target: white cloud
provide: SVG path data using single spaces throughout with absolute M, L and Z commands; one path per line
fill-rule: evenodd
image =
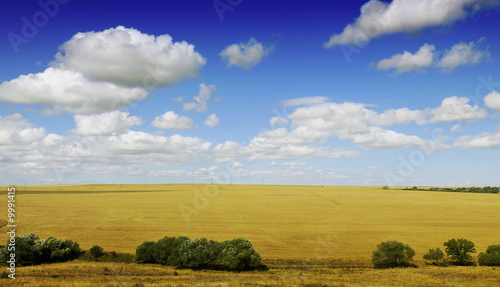
M 484 98 L 484 102 L 487 107 L 498 111 L 500 112 L 500 93 L 496 92 L 497 91 L 492 91 Z
M 457 66 L 466 65 L 473 65 L 481 62 L 484 58 L 488 58 L 490 54 L 486 48 L 481 48 L 481 43 L 485 41 L 485 38 L 481 38 L 477 43 L 471 42 L 468 44 L 462 42 L 455 45 L 449 50 L 445 52 L 438 64 L 439 67 L 443 68 L 443 71 L 448 72 L 452 72 Z
M 296 162 L 292 161 L 290 162 L 285 162 L 281 165 L 288 167 L 293 170 L 299 170 L 308 163 L 304 162 Z
M 275 116 L 277 117 L 272 117 L 270 120 L 270 125 L 276 127 L 280 127 L 285 125 L 288 124 L 289 120 L 281 117 Z
M 460 148 L 464 149 L 479 148 L 500 148 L 500 131 L 497 130 L 497 132 L 491 133 L 483 133 L 477 136 L 464 136 L 460 137 L 455 141 L 454 146 Z
M 397 54 L 388 59 L 383 59 L 377 63 L 377 68 L 380 70 L 386 70 L 394 68 L 400 73 L 416 71 L 424 71 L 425 68 L 436 67 L 442 68 L 443 72 L 452 72 L 458 66 L 467 64 L 472 65 L 480 63 L 485 58 L 489 58 L 489 52 L 486 48 L 482 48 L 480 44 L 486 41 L 486 38 L 481 38 L 477 43 L 471 42 L 469 44 L 461 43 L 456 44 L 449 50 L 443 51 L 445 52 L 435 51 L 434 45 L 424 44 L 414 55 L 407 51 L 401 54 Z M 438 59 L 438 54 L 443 54 L 442 58 Z
M 136 125 L 140 125 L 144 122 L 141 119 L 135 116 L 129 116 L 129 113 L 115 111 L 105 113 L 96 115 L 75 115 L 76 130 L 72 131 L 75 133 L 85 135 L 100 135 L 118 133 L 123 133 L 132 126 Z
M 463 121 L 470 122 L 485 118 L 488 114 L 486 110 L 476 105 L 471 106 L 469 103 L 470 99 L 463 97 L 458 97 L 454 96 L 443 99 L 441 105 L 430 112 L 433 117 L 429 121 L 432 123 L 442 122 Z
M 215 115 L 217 114 L 211 114 L 211 115 L 207 117 L 206 121 L 204 122 L 204 126 L 205 125 L 211 128 L 215 128 L 220 123 L 220 119 Z
M 0 101 L 24 104 L 39 104 L 49 107 L 44 114 L 55 114 L 64 111 L 80 114 L 94 114 L 128 107 L 132 102 L 146 98 L 149 94 L 146 88 L 155 88 L 167 86 L 197 75 L 200 68 L 204 65 L 206 60 L 194 50 L 194 46 L 184 42 L 173 42 L 169 35 L 155 36 L 144 34 L 134 29 L 128 29 L 121 26 L 100 32 L 78 33 L 62 45 L 50 67 L 43 72 L 35 74 L 22 75 L 13 80 L 5 82 L 0 85 Z
M 172 100 L 177 103 L 182 103 L 184 99 L 184 97 L 180 96 L 182 97 L 174 97 Z
M 205 112 L 208 108 L 208 103 L 211 99 L 212 95 L 215 90 L 215 85 L 207 85 L 203 83 L 199 85 L 199 91 L 198 96 L 193 97 L 193 98 L 195 102 L 191 102 L 185 103 L 183 105 L 183 109 L 184 111 L 195 110 L 195 108 L 197 112 Z
M 493 4 L 498 5 L 498 1 L 476 0 L 453 0 L 449 1 L 435 0 L 422 0 L 418 1 L 410 0 L 395 0 L 388 4 L 384 2 L 376 0 L 370 0 L 361 7 L 361 14 L 354 22 L 346 26 L 342 33 L 332 35 L 329 40 L 324 45 L 325 49 L 341 44 L 361 45 L 369 41 L 374 38 L 387 34 L 403 32 L 405 33 L 418 31 L 428 27 L 450 24 L 458 20 L 463 19 L 477 11 L 488 7 Z
M 281 104 L 286 107 L 292 107 L 308 105 L 315 104 L 320 104 L 324 103 L 329 100 L 329 98 L 322 96 L 316 96 L 314 97 L 306 97 L 293 99 L 289 99 L 281 101 Z
M 175 43 L 168 34 L 157 36 L 145 34 L 135 29 L 119 26 L 99 32 L 78 33 L 60 47 L 61 52 L 56 53 L 56 61 L 51 64 L 80 72 L 93 80 L 109 82 L 130 86 L 143 86 L 152 88 L 170 86 L 185 79 L 197 76 L 199 71 L 207 61 L 200 54 L 196 52 L 194 46 L 184 41 Z
M 397 69 L 397 73 L 401 73 L 408 72 L 416 70 L 422 70 L 433 65 L 434 52 L 435 48 L 433 45 L 425 44 L 414 54 L 407 51 L 401 54 L 397 54 L 388 59 L 383 59 L 377 63 L 377 68 L 380 70 L 385 70 L 393 68 Z
M 462 125 L 461 124 L 458 124 L 454 125 L 451 129 L 450 127 L 450 132 L 453 133 L 458 132 L 462 132 L 464 129 Z
M 65 111 L 82 114 L 89 114 L 120 109 L 129 106 L 132 102 L 146 98 L 149 92 L 142 88 L 129 88 L 106 82 L 95 82 L 91 81 L 83 75 L 73 71 L 50 67 L 41 73 L 25 75 L 22 75 L 16 79 L 2 83 L 0 86 L 0 101 L 12 103 L 31 104 L 38 104 L 51 107 L 54 113 Z
M 2 152 L 7 151 L 7 147 L 14 149 L 18 145 L 27 145 L 37 141 L 43 138 L 46 134 L 46 130 L 43 128 L 34 128 L 31 123 L 27 120 L 19 113 L 17 113 L 4 117 L 0 116 L 0 153 L 6 156 L 10 156 L 8 152 Z
M 251 38 L 248 43 L 233 44 L 227 47 L 219 54 L 223 59 L 228 61 L 228 66 L 238 66 L 245 69 L 249 69 L 251 67 L 256 65 L 262 61 L 263 57 L 267 55 L 271 52 L 272 48 L 267 48 L 265 47 L 255 39 Z
M 151 125 L 158 128 L 174 130 L 190 129 L 194 129 L 198 127 L 193 123 L 193 120 L 185 116 L 179 115 L 172 111 L 168 111 L 162 115 L 155 118 Z
M 429 115 L 430 110 L 411 110 L 404 108 L 395 110 L 393 109 L 379 113 L 373 110 L 366 108 L 366 104 L 346 102 L 347 103 L 327 103 L 298 108 L 289 115 L 294 129 L 291 134 L 297 135 L 298 138 L 305 138 L 311 141 L 321 141 L 335 136 L 342 140 L 346 140 L 354 142 L 364 149 L 375 149 L 406 148 L 416 146 L 420 146 L 426 149 L 442 149 L 448 146 L 431 140 L 425 140 L 417 136 L 403 134 L 390 130 L 383 129 L 381 126 L 389 126 L 397 124 L 408 124 L 412 122 L 423 124 Z
M 244 164 L 240 162 L 236 161 L 230 165 L 232 166 L 231 167 L 234 169 L 239 169 L 244 167 Z
M 333 148 L 329 146 L 324 147 L 314 145 L 320 142 L 317 138 L 311 138 L 294 130 L 290 132 L 285 128 L 278 129 L 264 132 L 253 138 L 248 145 L 240 148 L 239 155 L 248 160 L 282 160 L 300 158 L 310 159 L 311 158 L 331 158 L 354 157 L 361 155 L 356 151 L 350 151 L 343 148 Z

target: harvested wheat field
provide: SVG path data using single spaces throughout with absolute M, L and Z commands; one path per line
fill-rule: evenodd
M 185 235 L 191 238 L 204 237 L 217 240 L 223 240 L 242 237 L 249 239 L 264 259 L 336 259 L 369 260 L 372 252 L 378 243 L 388 240 L 398 240 L 409 244 L 416 250 L 418 259 L 430 248 L 441 247 L 443 242 L 453 237 L 464 237 L 474 242 L 478 250 L 483 251 L 489 245 L 499 243 L 494 240 L 500 238 L 500 196 L 496 194 L 446 193 L 437 192 L 394 190 L 384 190 L 378 187 L 213 185 L 95 185 L 91 186 L 30 186 L 18 188 L 16 217 L 19 225 L 18 233 L 36 232 L 42 238 L 52 236 L 78 241 L 84 250 L 96 244 L 109 251 L 134 253 L 137 246 L 147 240 L 157 240 L 165 236 Z M 0 241 L 4 243 L 8 236 L 3 231 L 0 235 Z M 0 202 L 4 210 L 6 201 Z M 8 189 L 2 188 L 3 194 Z
M 500 194 L 451 193 L 402 190 L 385 190 L 380 187 L 328 186 L 189 185 L 98 185 L 64 186 L 18 186 L 16 215 L 19 233 L 36 232 L 42 239 L 51 236 L 77 241 L 84 251 L 97 244 L 107 251 L 134 253 L 137 246 L 146 240 L 157 240 L 165 236 L 185 235 L 193 239 L 203 237 L 218 240 L 224 240 L 241 237 L 249 239 L 271 269 L 267 272 L 249 272 L 237 273 L 179 270 L 179 276 L 173 276 L 174 268 L 150 265 L 76 262 L 18 268 L 17 286 L 36 286 L 40 275 L 44 286 L 59 286 L 67 283 L 71 286 L 93 286 L 97 284 L 151 286 L 189 286 L 192 279 L 198 285 L 226 286 L 251 285 L 275 285 L 344 286 L 388 285 L 429 286 L 447 282 L 448 286 L 470 286 L 500 284 L 500 273 L 495 268 L 475 267 L 450 267 L 446 268 L 426 267 L 421 257 L 429 248 L 442 247 L 443 242 L 452 238 L 466 238 L 474 242 L 478 251 L 484 251 L 488 245 L 500 243 Z M 397 240 L 410 244 L 416 250 L 415 263 L 423 269 L 375 270 L 369 267 L 371 255 L 377 244 L 389 240 Z M 332 268 L 325 262 L 340 260 L 348 263 Z M 8 239 L 3 227 L 0 236 L 2 243 Z M 8 189 L 2 186 L 2 195 Z M 5 208 L 5 200 L 0 203 Z

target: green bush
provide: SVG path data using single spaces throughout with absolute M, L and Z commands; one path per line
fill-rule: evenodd
M 253 247 L 249 240 L 242 238 L 241 238 L 223 242 L 221 248 L 220 261 L 222 266 L 226 266 L 230 270 L 236 271 L 256 269 L 261 265 L 261 257 Z
M 438 266 L 444 265 L 443 264 L 443 262 L 440 262 L 438 261 L 444 258 L 444 252 L 439 248 L 435 248 L 437 249 L 429 249 L 429 252 L 423 256 L 423 259 L 431 261 L 433 261 L 432 264 Z
M 372 262 L 375 268 L 386 268 L 403 267 L 407 267 L 412 266 L 411 262 L 416 252 L 407 244 L 405 245 L 404 243 L 396 241 L 388 241 L 379 244 L 376 251 L 373 252 L 372 258 Z
M 94 245 L 89 251 L 91 255 L 95 257 L 96 258 L 100 257 L 104 255 L 103 248 L 97 245 Z
M 239 271 L 255 269 L 261 266 L 261 257 L 247 239 L 237 239 L 221 242 L 206 239 L 206 238 L 197 239 L 193 241 L 183 235 L 178 237 L 166 237 L 155 243 L 151 241 L 145 242 L 137 247 L 136 256 L 136 261 L 161 264 L 173 266 L 179 268 L 204 269 L 219 269 Z
M 492 245 L 487 248 L 486 253 L 482 252 L 478 255 L 478 259 L 479 265 L 484 266 L 500 266 L 500 245 Z
M 183 267 L 182 256 L 181 251 L 182 245 L 191 240 L 187 237 L 183 236 L 180 236 L 175 238 L 174 239 L 171 244 L 170 249 L 170 254 L 168 257 L 166 264 L 172 266 L 179 267 Z
M 157 263 L 154 255 L 156 248 L 156 243 L 152 241 L 147 241 L 139 245 L 136 249 L 136 254 L 135 259 L 137 262 L 150 263 Z
M 458 239 L 452 239 L 448 241 L 443 244 L 446 248 L 446 253 L 449 257 L 448 258 L 449 262 L 453 265 L 462 266 L 470 266 L 475 265 L 472 260 L 472 256 L 468 253 L 474 253 L 476 252 L 475 248 L 474 243 L 464 238 Z
M 37 234 L 33 233 L 29 233 L 24 235 L 15 237 L 16 243 L 15 257 L 16 263 L 20 265 L 39 264 L 44 263 L 63 262 L 78 258 L 81 253 L 81 250 L 78 244 L 69 240 L 59 239 L 51 236 L 45 240 L 40 240 Z M 10 253 L 7 248 L 9 243 L 8 241 L 6 245 L 0 252 L 0 257 L 2 261 L 6 261 L 4 256 L 9 256 Z

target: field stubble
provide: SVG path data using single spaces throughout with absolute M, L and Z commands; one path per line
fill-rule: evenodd
M 19 226 L 18 233 L 34 232 L 45 238 L 50 235 L 76 241 L 86 250 L 96 244 L 109 251 L 134 253 L 137 246 L 147 240 L 157 240 L 165 236 L 185 235 L 193 239 L 203 237 L 221 241 L 241 237 L 248 238 L 263 257 L 270 259 L 368 259 L 378 243 L 388 240 L 398 240 L 410 244 L 417 252 L 416 258 L 420 258 L 430 248 L 442 246 L 443 242 L 454 237 L 463 237 L 475 242 L 478 251 L 485 250 L 488 245 L 500 243 L 491 241 L 500 238 L 500 194 L 447 193 L 419 191 L 387 190 L 375 187 L 212 185 L 219 189 L 202 205 L 194 205 L 192 200 L 203 193 L 204 185 L 95 185 L 89 186 L 52 186 L 27 186 L 25 192 L 22 187 L 18 189 L 16 217 Z M 197 211 L 189 216 L 189 223 L 185 219 L 179 207 L 189 207 Z M 1 232 L 0 241 L 5 242 L 8 234 Z M 6 206 L 6 200 L 1 200 L 2 211 Z M 6 187 L 2 187 L 2 193 L 6 193 Z
M 390 240 L 402 241 L 411 245 L 417 252 L 415 257 L 417 265 L 424 266 L 421 257 L 429 248 L 442 247 L 443 242 L 451 238 L 466 238 L 474 242 L 478 251 L 484 251 L 488 245 L 500 243 L 495 240 L 500 238 L 500 195 L 396 190 L 384 190 L 379 187 L 325 186 L 189 185 L 160 185 L 25 186 L 17 188 L 16 213 L 19 234 L 35 231 L 42 239 L 51 236 L 77 241 L 84 250 L 98 244 L 108 251 L 134 253 L 137 246 L 147 240 L 157 240 L 165 236 L 185 235 L 193 239 L 203 237 L 220 241 L 240 237 L 248 238 L 265 260 L 292 260 L 304 262 L 339 259 L 369 265 L 371 253 L 379 242 Z M 299 276 L 300 270 L 290 269 L 273 270 L 269 273 L 247 273 L 243 276 L 264 276 L 263 280 L 276 280 L 271 285 L 280 284 L 281 277 L 294 281 L 308 273 L 310 283 L 318 276 L 324 279 L 351 276 L 335 269 L 326 275 L 314 268 Z M 439 269 L 425 268 L 420 271 L 412 270 L 390 271 L 403 277 L 408 276 L 416 280 L 418 276 L 441 276 L 436 274 L 457 272 L 461 274 L 478 273 L 480 269 Z M 196 212 L 190 215 L 187 222 L 179 207 L 190 208 Z M 384 271 L 370 270 L 366 276 L 386 276 Z M 53 266 L 20 268 L 28 272 L 42 268 L 57 268 Z M 0 231 L 0 243 L 8 239 L 3 227 Z M 0 200 L 1 210 L 5 210 L 7 200 Z M 6 196 L 7 187 L 1 187 L 0 196 Z M 210 191 L 208 198 L 202 194 L 208 187 Z M 231 278 L 231 274 L 217 273 L 221 276 Z M 151 266 L 152 270 L 170 270 Z M 213 286 L 232 286 L 231 280 L 225 285 Z M 344 286 L 351 286 L 349 279 Z M 199 276 L 200 272 L 189 276 Z M 206 199 L 200 201 L 200 195 Z

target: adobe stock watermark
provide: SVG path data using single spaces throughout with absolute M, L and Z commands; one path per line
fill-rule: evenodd
M 9 258 L 6 262 L 8 265 L 7 270 L 9 271 L 8 278 L 15 279 L 16 269 L 16 254 L 15 256 L 16 248 L 16 227 L 17 229 L 15 214 L 15 207 L 16 209 L 15 203 L 16 191 L 15 187 L 9 187 L 7 195 L 8 199 L 8 210 L 7 208 L 8 216 L 7 233 L 9 237 L 8 245 L 6 247 L 9 253 Z
M 60 9 L 60 5 L 66 5 L 70 0 L 41 0 L 37 2 L 41 9 L 33 14 L 30 19 L 26 17 L 22 17 L 21 20 L 22 24 L 20 34 L 11 32 L 6 35 L 15 53 L 19 53 L 19 46 L 22 44 L 28 44 L 30 40 L 34 38 L 38 34 L 39 30 L 47 25 L 50 19 L 55 17 L 59 13 Z
M 221 22 L 225 21 L 224 20 L 224 14 L 227 12 L 233 12 L 235 8 L 236 7 L 240 5 L 243 1 L 244 0 L 213 0 L 212 4 Z

